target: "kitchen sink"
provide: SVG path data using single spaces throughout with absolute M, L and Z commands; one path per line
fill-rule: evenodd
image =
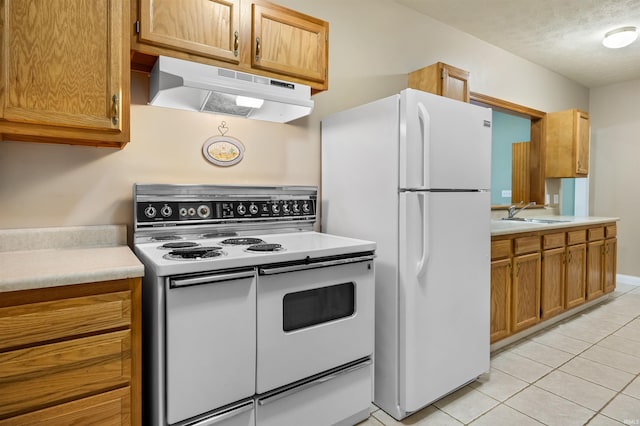
M 524 218 L 518 217 L 516 218 L 502 218 L 502 220 L 520 223 L 524 222 L 525 223 L 550 224 L 559 223 L 563 223 L 570 222 L 566 220 L 548 219 L 528 218 Z

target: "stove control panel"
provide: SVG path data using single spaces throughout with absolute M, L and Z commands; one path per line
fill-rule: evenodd
M 274 220 L 285 219 L 314 218 L 316 213 L 316 198 L 306 198 L 305 199 L 253 200 L 197 201 L 182 202 L 178 201 L 153 201 L 138 203 L 136 214 L 138 223 L 151 223 L 155 225 L 198 222 L 211 223 L 273 219 Z

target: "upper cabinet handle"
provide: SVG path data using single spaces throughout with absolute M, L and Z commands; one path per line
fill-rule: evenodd
M 255 56 L 255 60 L 256 62 L 259 61 L 261 52 L 260 53 L 261 48 L 261 44 L 260 37 L 256 37 L 256 45 Z
M 238 57 L 239 41 L 239 35 L 238 31 L 235 31 L 234 34 L 234 56 Z
M 115 93 L 112 97 L 112 121 L 113 125 L 117 125 L 118 124 L 118 120 L 119 112 L 118 113 L 119 102 L 118 97 Z

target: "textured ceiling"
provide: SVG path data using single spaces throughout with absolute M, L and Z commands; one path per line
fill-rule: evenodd
M 617 49 L 606 49 L 601 42 L 604 34 L 611 29 L 632 25 L 640 28 L 640 0 L 394 0 L 397 2 L 514 54 L 565 76 L 587 87 L 597 87 L 640 78 L 640 39 L 628 47 Z

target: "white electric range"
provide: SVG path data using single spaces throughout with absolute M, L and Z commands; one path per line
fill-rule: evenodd
M 371 360 L 374 332 L 374 257 L 375 243 L 315 232 L 317 188 L 296 186 L 260 187 L 201 185 L 138 185 L 134 187 L 134 250 L 145 266 L 143 285 L 143 410 L 145 423 L 155 425 L 222 425 L 227 426 L 352 425 L 368 417 L 371 398 Z

